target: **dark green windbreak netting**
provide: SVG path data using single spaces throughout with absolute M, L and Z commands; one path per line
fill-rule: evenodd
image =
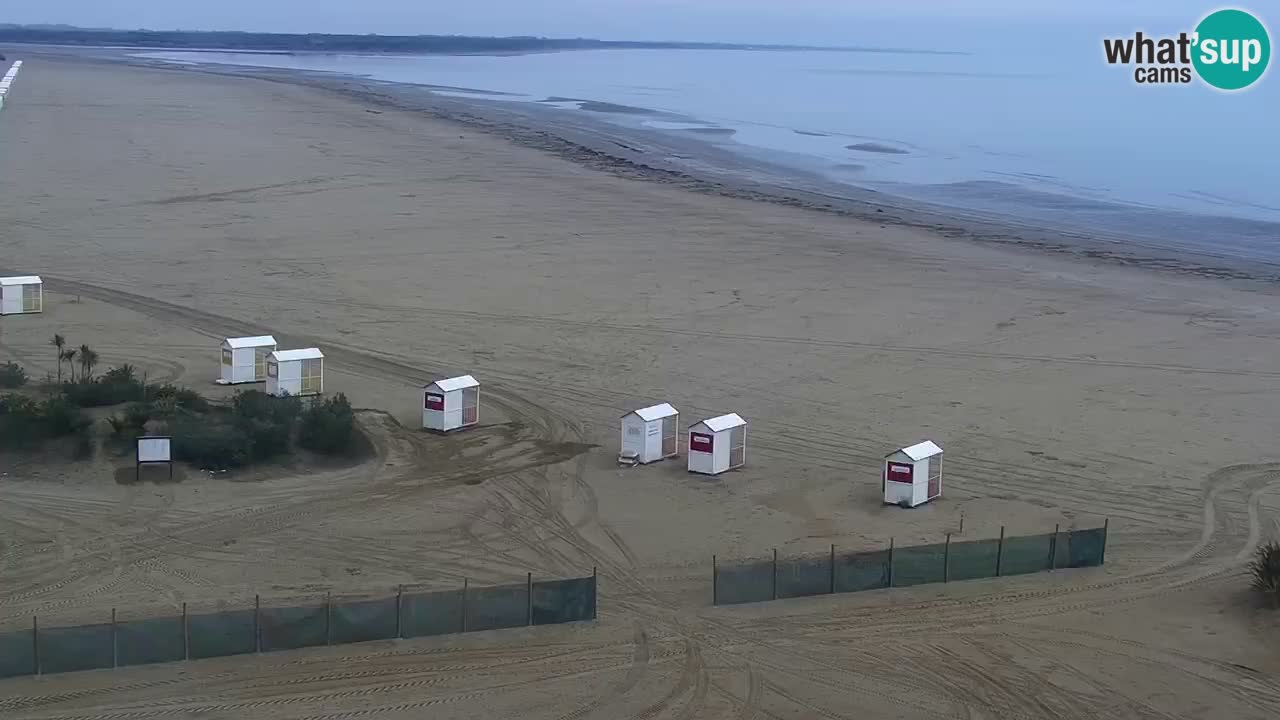
M 535 582 L 533 586 L 533 625 L 564 623 L 594 619 L 596 611 L 596 577 L 585 577 L 576 579 Z
M 836 592 L 842 593 L 885 588 L 889 583 L 889 554 L 887 550 L 837 555 L 835 572 Z
M 892 585 L 896 587 L 904 587 L 922 584 L 942 582 L 944 578 L 944 563 L 945 547 L 941 544 L 896 548 L 893 552 Z
M 262 608 L 260 614 L 261 650 L 265 652 L 326 645 L 328 633 L 328 621 L 325 604 L 321 603 L 311 606 L 276 608 Z
M 185 659 L 183 628 L 181 616 L 127 621 L 116 624 L 118 660 L 120 666 L 151 664 L 176 661 Z
M 405 637 L 429 636 L 463 632 L 463 591 L 443 591 L 425 593 L 405 594 L 402 601 L 402 631 Z
M 735 604 L 765 601 L 773 599 L 773 561 L 764 561 L 730 565 L 723 565 L 718 568 L 715 579 L 715 592 L 716 604 Z
M 951 542 L 949 552 L 949 580 L 954 581 L 991 577 L 997 574 L 997 558 L 999 553 L 1000 543 L 999 539 Z
M 467 615 L 466 630 L 471 631 L 488 630 L 523 626 L 529 624 L 529 590 L 526 584 L 471 589 L 467 598 Z
M 333 601 L 331 613 L 331 641 L 335 644 L 391 639 L 396 637 L 397 629 L 397 605 L 395 596 L 386 599 L 370 600 Z
M 194 615 L 188 618 L 188 628 L 190 648 L 190 658 L 195 659 L 254 653 L 256 648 L 254 610 L 232 610 L 202 615 Z

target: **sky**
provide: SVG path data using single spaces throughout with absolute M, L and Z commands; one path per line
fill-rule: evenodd
M 931 18 L 982 26 L 1019 23 L 1051 29 L 1056 24 L 1191 23 L 1219 5 L 1199 0 L 896 0 L 359 0 L 10 0 L 0 12 L 0 23 L 60 23 L 98 27 L 195 30 L 218 29 L 287 32 L 417 34 L 526 35 L 628 39 L 867 44 L 885 27 L 908 35 L 914 22 Z

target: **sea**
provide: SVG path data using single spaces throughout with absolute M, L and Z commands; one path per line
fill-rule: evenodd
M 1007 32 L 980 39 L 966 33 L 931 37 L 917 45 L 864 46 L 836 51 L 616 49 L 498 56 L 430 56 L 148 51 L 136 56 L 176 63 L 224 64 L 335 73 L 427 87 L 442 95 L 512 103 L 538 103 L 643 131 L 681 134 L 843 186 L 873 190 L 973 216 L 1086 233 L 1141 247 L 1194 253 L 1269 266 L 1280 265 L 1280 79 L 1274 70 L 1247 91 L 1226 93 L 1201 84 L 1139 85 L 1131 68 L 1107 65 L 1102 50 L 1103 28 L 1041 28 L 1036 32 Z M 1114 27 L 1111 35 L 1132 35 L 1133 27 Z

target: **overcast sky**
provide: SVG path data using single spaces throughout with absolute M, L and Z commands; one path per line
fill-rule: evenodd
M 1052 28 L 1053 23 L 1192 22 L 1218 5 L 1202 0 L 5 0 L 0 22 L 47 23 L 151 29 L 230 29 L 291 32 L 580 36 L 613 39 L 653 39 L 770 42 L 866 43 L 868 29 L 882 24 L 908 28 L 913 20 L 942 16 L 995 22 L 1026 21 Z

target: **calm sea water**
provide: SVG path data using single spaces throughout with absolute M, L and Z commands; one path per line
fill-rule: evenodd
M 440 93 L 468 95 L 468 89 L 508 95 L 482 97 L 517 102 L 548 102 L 583 113 L 583 100 L 661 113 L 593 112 L 603 120 L 665 132 L 683 132 L 752 155 L 824 175 L 828 179 L 973 211 L 1072 228 L 1126 235 L 1146 243 L 1280 263 L 1280 183 L 1276 182 L 1280 135 L 1275 129 L 1280 86 L 1273 72 L 1251 91 L 1226 95 L 1200 85 L 1152 87 L 1136 86 L 1128 69 L 1107 66 L 1102 60 L 1101 33 L 1078 30 L 1002 35 L 1000 41 L 944 44 L 958 54 L 899 52 L 606 50 L 499 57 L 465 56 L 388 56 L 154 52 L 139 55 L 179 62 L 221 63 L 344 73 L 386 81 L 458 88 Z M 1171 219 L 1168 209 L 1197 217 Z

